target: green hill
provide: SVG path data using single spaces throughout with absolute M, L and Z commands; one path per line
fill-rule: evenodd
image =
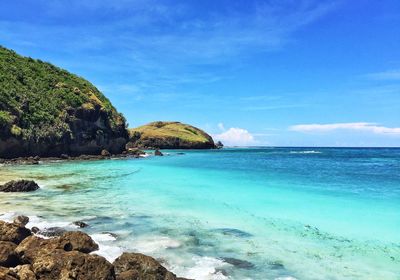
M 135 128 L 129 130 L 130 136 L 130 141 L 127 147 L 153 148 L 168 149 L 205 149 L 216 148 L 212 137 L 203 131 L 195 127 L 177 122 L 163 122 L 159 121 L 157 122 L 153 122 L 146 125 Z
M 38 60 L 21 56 L 10 50 L 0 47 L 0 157 L 10 158 L 20 156 L 38 155 L 43 156 L 55 156 L 64 153 L 72 155 L 87 154 L 98 154 L 103 148 L 115 153 L 123 151 L 128 135 L 125 126 L 125 118 L 117 112 L 108 99 L 94 86 L 86 80 L 48 63 Z

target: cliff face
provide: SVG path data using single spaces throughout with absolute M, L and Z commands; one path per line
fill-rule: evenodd
M 129 148 L 133 147 L 146 148 L 173 149 L 212 149 L 216 147 L 212 137 L 203 131 L 195 127 L 177 122 L 162 122 L 155 122 L 136 128 L 130 130 L 130 140 L 127 146 Z
M 123 151 L 128 138 L 124 117 L 120 115 L 105 96 L 89 82 L 79 77 L 48 63 L 21 56 L 10 50 L 0 47 L 0 158 L 11 158 L 23 156 L 58 156 L 62 154 L 76 155 L 85 154 L 99 154 L 103 148 L 113 153 L 119 153 Z

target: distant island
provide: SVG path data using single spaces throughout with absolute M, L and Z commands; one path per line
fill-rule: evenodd
M 212 149 L 217 147 L 213 140 L 212 137 L 205 132 L 197 128 L 190 125 L 177 122 L 167 122 L 157 121 L 135 128 L 129 130 L 130 140 L 127 147 L 152 148 L 163 149 Z
M 22 56 L 11 50 L 0 46 L 0 158 L 11 158 L 35 156 L 48 157 L 90 155 L 98 155 L 105 151 L 112 154 L 118 154 L 124 152 L 128 142 L 128 147 L 155 148 L 162 149 L 166 148 L 183 149 L 210 149 L 216 147 L 211 136 L 195 127 L 177 122 L 155 122 L 128 131 L 125 118 L 97 88 L 88 81 L 80 77 L 46 62 Z

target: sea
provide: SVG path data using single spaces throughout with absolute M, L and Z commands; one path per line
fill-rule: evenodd
M 70 230 L 78 230 L 73 222 L 82 221 L 90 225 L 80 230 L 87 232 L 101 247 L 96 253 L 112 261 L 123 252 L 140 252 L 154 257 L 178 276 L 194 279 L 250 279 L 295 280 L 327 279 L 400 280 L 400 148 L 332 148 L 252 147 L 248 148 L 227 148 L 219 150 L 163 150 L 164 156 L 150 156 L 138 159 L 118 159 L 91 161 L 45 161 L 38 165 L 0 165 L 0 183 L 16 179 L 33 179 L 41 186 L 40 190 L 28 193 L 0 193 L 0 220 L 12 220 L 15 215 L 23 214 L 31 217 L 27 227 L 37 226 L 41 229 L 60 227 Z

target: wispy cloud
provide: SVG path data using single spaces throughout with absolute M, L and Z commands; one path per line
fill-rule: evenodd
M 366 77 L 373 80 L 390 81 L 400 81 L 400 69 L 392 69 L 394 70 L 389 70 L 381 72 L 367 74 Z
M 400 136 L 400 128 L 394 127 L 395 128 L 387 127 L 375 123 L 363 122 L 356 122 L 354 123 L 342 123 L 320 124 L 300 124 L 289 127 L 289 130 L 293 131 L 302 132 L 329 132 L 339 130 L 343 130 L 360 131 L 369 132 L 377 134 L 392 135 Z

